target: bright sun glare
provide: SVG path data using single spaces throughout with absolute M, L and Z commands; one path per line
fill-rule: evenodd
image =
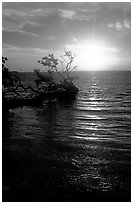
M 91 42 L 81 43 L 83 44 L 74 45 L 70 47 L 69 48 L 75 53 L 77 57 L 76 58 L 76 63 L 79 64 L 77 65 L 86 69 L 99 70 L 104 69 L 109 65 L 115 60 L 113 55 L 114 55 L 115 51 L 116 52 L 118 51 L 114 48 L 107 47 L 104 43 L 102 43 L 94 41 L 89 41 Z

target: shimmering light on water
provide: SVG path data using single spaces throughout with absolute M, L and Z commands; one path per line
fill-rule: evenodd
M 37 107 L 28 107 L 18 108 L 10 111 L 4 121 L 4 134 L 6 137 L 3 141 L 3 151 L 7 151 L 11 155 L 13 154 L 17 161 L 20 161 L 20 165 L 22 169 L 26 169 L 21 162 L 23 155 L 28 159 L 34 158 L 37 162 L 41 160 L 41 164 L 39 166 L 41 173 L 31 176 L 31 180 L 38 177 L 39 174 L 46 179 L 46 186 L 50 182 L 55 182 L 54 185 L 57 186 L 57 193 L 60 197 L 62 194 L 62 188 L 64 188 L 67 193 L 66 194 L 72 197 L 73 191 L 69 192 L 72 187 L 76 192 L 76 196 L 81 195 L 81 192 L 94 192 L 102 197 L 107 196 L 111 199 L 119 197 L 123 199 L 130 196 L 130 154 L 131 114 L 130 116 L 131 109 L 130 104 L 131 100 L 130 79 L 130 72 L 109 72 L 93 73 L 89 72 L 86 74 L 80 72 L 80 79 L 76 81 L 77 85 L 81 89 L 76 100 L 70 103 L 48 102 L 49 101 L 44 102 L 43 106 Z M 16 169 L 11 175 L 11 180 L 14 185 L 21 186 L 23 185 L 19 179 L 15 180 Z M 28 173 L 23 176 L 28 184 L 29 170 Z M 57 183 L 53 180 L 52 174 L 54 174 L 54 178 L 59 178 Z M 49 198 L 53 193 L 55 197 L 54 191 L 46 194 Z M 32 166 L 38 172 L 36 165 L 33 162 Z M 48 164 L 48 170 L 44 176 L 46 169 Z M 89 199 L 89 194 L 85 194 L 86 195 Z M 32 167 L 29 167 L 31 171 L 32 173 Z M 36 188 L 34 185 L 34 189 L 36 192 Z M 50 165 L 52 161 L 53 166 Z

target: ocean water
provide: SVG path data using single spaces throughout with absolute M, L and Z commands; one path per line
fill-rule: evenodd
M 37 107 L 31 107 L 27 106 L 10 110 L 3 118 L 3 196 L 3 201 L 21 201 L 26 202 L 43 201 L 62 201 L 66 202 L 73 201 L 98 201 L 104 201 L 108 202 L 113 201 L 125 201 L 129 202 L 131 199 L 131 110 L 131 71 L 114 72 L 78 72 L 74 73 L 79 77 L 74 81 L 80 90 L 75 100 L 63 102 L 53 101 L 44 101 L 43 104 Z M 23 74 L 23 80 L 27 83 L 32 83 L 33 79 L 33 74 Z

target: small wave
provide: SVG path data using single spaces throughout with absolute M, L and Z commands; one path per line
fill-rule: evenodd
M 78 136 L 70 136 L 70 138 L 72 138 L 84 140 L 89 140 L 100 141 L 98 142 L 103 141 L 109 141 L 107 142 L 111 141 L 115 142 L 113 141 L 118 141 L 118 139 L 117 138 L 103 137 L 97 136 L 99 137 L 92 136 L 94 137 L 88 136 L 90 137 L 84 136 L 86 137 Z

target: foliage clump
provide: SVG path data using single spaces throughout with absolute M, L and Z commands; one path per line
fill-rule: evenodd
M 15 73 L 16 73 L 18 72 L 13 72 L 9 71 L 8 66 L 7 68 L 6 63 L 8 59 L 7 57 L 2 57 L 2 90 L 3 96 L 6 96 L 7 94 L 10 95 L 8 94 L 15 96 L 15 94 L 19 94 L 16 91 L 16 90 L 18 86 L 18 79 Z
M 6 61 L 9 59 L 6 57 L 2 57 L 2 78 L 3 76 L 2 85 L 4 87 L 8 87 L 12 85 L 13 85 L 13 81 L 9 72 L 9 70 L 6 65 Z
M 72 53 L 71 51 L 65 51 L 64 55 L 63 56 L 62 55 L 60 60 L 56 58 L 55 57 L 53 54 L 49 54 L 49 55 L 45 57 L 41 57 L 43 58 L 37 62 L 42 65 L 47 73 L 47 75 L 41 74 L 39 69 L 35 70 L 34 70 L 38 78 L 38 80 L 36 80 L 36 83 L 39 88 L 44 84 L 48 87 L 49 90 L 53 90 L 58 89 L 56 90 L 61 91 L 61 89 L 63 94 L 63 90 L 64 88 L 64 92 L 68 95 L 69 93 L 75 95 L 78 91 L 77 87 L 73 84 L 73 81 L 74 77 L 71 77 L 71 72 L 75 70 L 77 66 L 73 66 L 73 62 L 75 57 Z M 56 83 L 53 76 L 54 76 L 54 73 L 57 73 L 61 80 L 60 79 L 60 83 Z

